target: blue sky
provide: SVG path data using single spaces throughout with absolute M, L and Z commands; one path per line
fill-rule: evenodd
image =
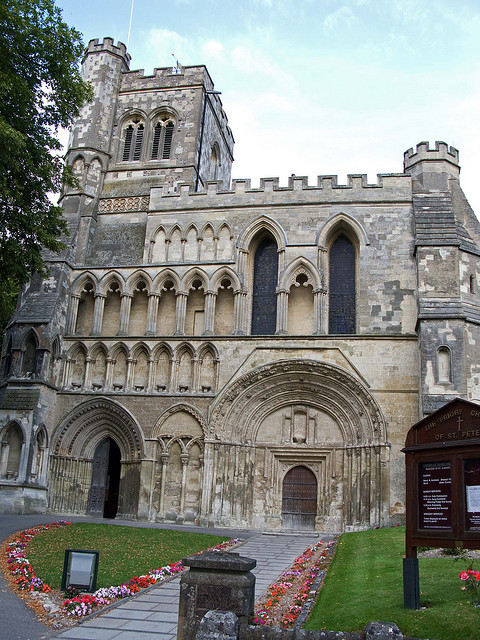
M 283 186 L 291 174 L 307 175 L 313 185 L 318 174 L 337 174 L 343 184 L 348 173 L 367 173 L 370 182 L 376 182 L 376 173 L 402 172 L 403 151 L 423 140 L 442 140 L 460 149 L 461 183 L 474 210 L 480 217 L 480 192 L 477 188 L 478 156 L 480 144 L 480 2 L 474 0 L 202 0 L 135 0 L 129 47 L 132 68 L 151 73 L 153 68 L 171 66 L 174 53 L 182 65 L 206 64 L 222 99 L 236 142 L 232 177 L 250 178 L 256 186 L 260 177 L 279 176 Z M 131 0 L 57 0 L 66 21 L 83 33 L 84 40 L 109 36 L 127 43 Z

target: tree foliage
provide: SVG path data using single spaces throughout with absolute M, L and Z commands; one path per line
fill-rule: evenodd
M 61 147 L 58 137 L 59 127 L 68 127 L 90 95 L 90 89 L 80 76 L 79 63 L 83 50 L 81 34 L 62 21 L 60 9 L 55 6 L 54 0 L 0 0 L 0 208 L 2 225 L 0 231 L 0 292 L 15 285 L 20 286 L 35 272 L 46 273 L 41 253 L 42 247 L 56 252 L 63 247 L 58 237 L 67 230 L 60 209 L 49 200 L 48 194 L 58 192 L 65 178 L 62 158 L 58 154 Z

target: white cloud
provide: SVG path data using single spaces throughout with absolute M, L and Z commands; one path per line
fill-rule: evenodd
M 224 47 L 219 41 L 211 40 L 207 42 L 202 46 L 202 51 L 205 56 L 213 58 L 219 58 L 224 52 Z
M 150 54 L 150 59 L 153 60 L 161 66 L 166 66 L 173 63 L 172 53 L 175 57 L 181 64 L 189 64 L 190 52 L 190 41 L 186 38 L 176 32 L 165 29 L 152 28 L 148 34 L 148 39 Z
M 323 22 L 323 26 L 325 31 L 330 31 L 336 29 L 341 26 L 344 25 L 350 26 L 357 22 L 357 19 L 354 14 L 350 8 L 346 6 L 342 6 L 336 11 L 326 16 Z

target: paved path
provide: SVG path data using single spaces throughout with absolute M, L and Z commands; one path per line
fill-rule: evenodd
M 59 633 L 56 637 L 62 639 L 95 640 L 172 640 L 176 638 L 180 576 L 165 584 L 159 585 L 140 595 L 118 605 L 105 613 L 68 630 Z M 250 538 L 240 547 L 236 549 L 240 555 L 256 559 L 257 565 L 253 572 L 256 577 L 256 600 L 268 587 L 293 561 L 306 548 L 321 539 L 315 535 L 279 535 L 259 534 Z M 324 540 L 331 539 L 325 535 Z

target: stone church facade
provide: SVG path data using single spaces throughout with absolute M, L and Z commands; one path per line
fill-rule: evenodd
M 151 77 L 129 69 L 130 58 L 123 45 L 107 38 L 89 42 L 83 64 L 84 77 L 92 83 L 96 99 L 85 107 L 71 131 L 67 160 L 78 180 L 78 187 L 66 189 L 61 200 L 70 231 L 65 252 L 46 256 L 51 276 L 34 278 L 21 294 L 18 307 L 5 333 L 2 351 L 0 398 L 0 510 L 4 513 L 47 512 L 275 529 L 347 530 L 387 525 L 402 520 L 405 506 L 403 444 L 408 427 L 456 396 L 480 402 L 480 226 L 459 185 L 459 152 L 441 141 L 433 147 L 423 142 L 405 152 L 403 173 L 379 175 L 373 185 L 362 175 L 349 175 L 347 185 L 339 185 L 335 176 L 320 176 L 313 186 L 303 177 L 292 176 L 286 188 L 275 179 L 265 179 L 254 189 L 248 180 L 230 180 L 234 142 L 223 107 L 205 66 L 155 70 Z

